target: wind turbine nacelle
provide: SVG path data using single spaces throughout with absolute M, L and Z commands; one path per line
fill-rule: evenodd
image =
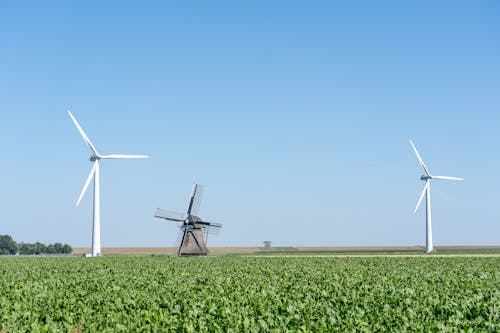
M 91 163 L 92 162 L 96 162 L 95 161 L 100 159 L 98 156 L 94 155 L 93 154 L 90 158 Z
M 431 179 L 431 177 L 426 175 L 422 175 L 420 179 L 424 181 L 426 181 L 430 179 Z

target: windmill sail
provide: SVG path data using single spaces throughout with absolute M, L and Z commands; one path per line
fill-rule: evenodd
M 183 214 L 158 208 L 154 216 L 154 217 L 159 218 L 160 218 L 172 221 L 182 222 L 185 220 L 186 216 Z
M 202 185 L 198 184 L 194 184 L 193 187 L 192 195 L 191 196 L 187 214 L 190 215 L 198 215 L 200 207 L 204 189 Z
M 204 229 L 206 232 L 207 233 L 212 235 L 216 235 L 220 233 L 222 226 L 222 224 L 218 223 L 208 223 Z

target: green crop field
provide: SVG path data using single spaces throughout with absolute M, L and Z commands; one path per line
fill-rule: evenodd
M 474 331 L 500 332 L 500 258 L 451 258 L 431 257 L 403 258 L 252 258 L 225 256 L 202 258 L 181 258 L 162 256 L 111 256 L 98 258 L 0 258 L 0 331 L 9 332 L 170 332 L 258 332 L 309 331 L 324 332 L 347 331 L 351 332 L 400 331 Z

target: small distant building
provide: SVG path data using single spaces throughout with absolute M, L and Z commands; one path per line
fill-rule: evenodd
M 270 248 L 272 243 L 271 241 L 265 241 L 263 242 L 264 244 L 265 249 L 266 248 Z

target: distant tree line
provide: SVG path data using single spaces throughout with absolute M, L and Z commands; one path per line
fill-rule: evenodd
M 30 243 L 18 243 L 14 241 L 12 237 L 8 235 L 0 235 L 0 255 L 13 255 L 17 253 L 22 255 L 41 254 L 51 254 L 72 253 L 72 247 L 67 244 L 57 243 L 46 245 L 42 243 L 38 242 L 32 244 Z

